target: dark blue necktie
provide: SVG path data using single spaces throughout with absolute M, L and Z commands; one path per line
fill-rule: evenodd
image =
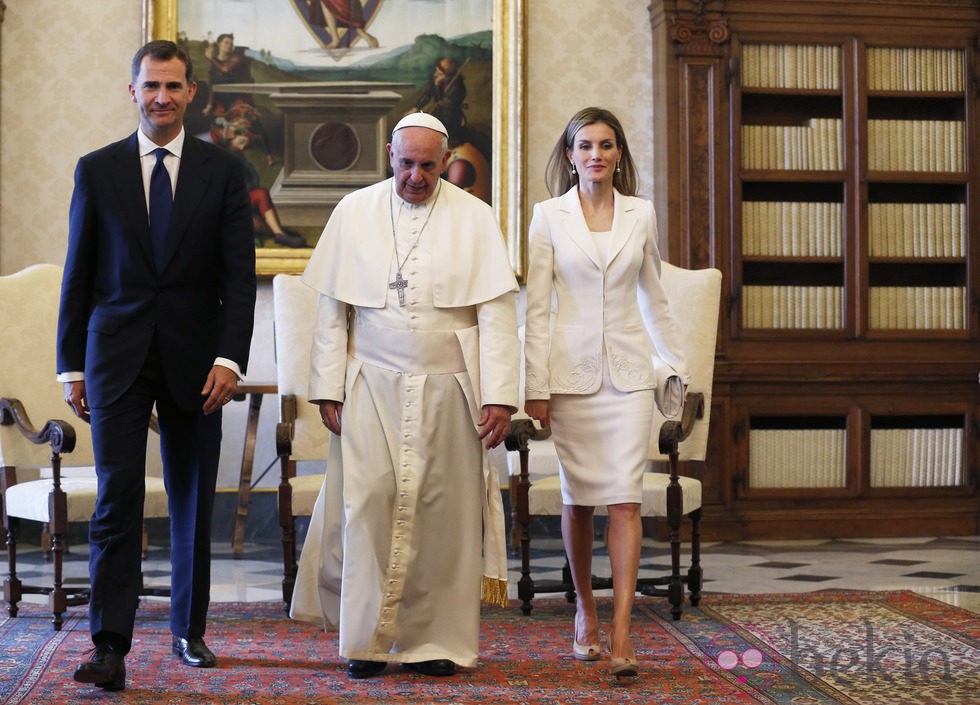
M 164 158 L 169 152 L 164 148 L 155 149 L 156 162 L 151 175 L 149 193 L 149 221 L 155 264 L 159 272 L 163 268 L 165 256 L 167 231 L 169 227 L 173 198 L 172 188 L 170 176 L 164 164 Z

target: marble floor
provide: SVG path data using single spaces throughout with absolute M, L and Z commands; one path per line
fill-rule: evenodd
M 980 614 L 980 536 L 966 537 L 727 542 L 703 544 L 701 561 L 705 577 L 704 593 L 772 593 L 805 592 L 833 589 L 885 590 L 910 590 Z M 257 601 L 281 599 L 281 557 L 278 542 L 268 541 L 246 543 L 243 557 L 235 558 L 228 542 L 213 544 L 212 593 L 213 601 Z M 559 578 L 564 559 L 560 539 L 538 539 L 533 545 L 531 568 L 535 579 Z M 50 581 L 51 567 L 37 546 L 18 546 L 18 576 L 25 582 L 33 582 L 43 575 Z M 659 575 L 670 569 L 667 544 L 645 540 L 640 571 L 642 575 Z M 166 585 L 169 574 L 168 553 L 166 547 L 151 547 L 151 555 L 145 566 L 145 579 L 148 584 Z M 86 547 L 73 545 L 65 563 L 66 584 L 86 583 L 87 567 Z M 593 574 L 608 577 L 608 559 L 603 548 L 597 544 Z M 511 561 L 511 593 L 515 597 L 520 565 L 516 559 Z M 25 601 L 45 602 L 42 596 L 25 596 Z

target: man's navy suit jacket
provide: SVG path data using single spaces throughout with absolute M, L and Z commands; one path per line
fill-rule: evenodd
M 84 371 L 89 406 L 99 408 L 114 402 L 132 385 L 156 336 L 160 359 L 170 391 L 181 406 L 189 409 L 202 406 L 201 390 L 217 356 L 237 362 L 244 375 L 249 355 L 256 291 L 254 243 L 251 206 L 242 165 L 230 153 L 188 135 L 183 146 L 166 249 L 166 262 L 159 273 L 154 264 L 137 138 L 135 134 L 80 158 L 75 173 L 75 188 L 70 206 L 69 239 L 63 282 L 57 342 L 57 372 Z

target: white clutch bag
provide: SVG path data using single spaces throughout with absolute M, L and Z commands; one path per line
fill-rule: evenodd
M 657 382 L 655 390 L 655 402 L 661 414 L 667 418 L 675 418 L 683 407 L 684 397 L 684 383 L 672 368 L 659 358 L 653 357 L 654 372 Z

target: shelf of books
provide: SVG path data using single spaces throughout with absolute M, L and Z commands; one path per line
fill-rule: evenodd
M 871 46 L 867 48 L 867 78 L 869 90 L 874 92 L 925 93 L 945 93 L 960 94 L 964 93 L 965 67 L 963 50 L 957 48 Z
M 742 43 L 737 117 L 739 161 L 736 183 L 737 235 L 734 243 L 740 307 L 737 334 L 753 336 L 800 331 L 829 335 L 847 328 L 853 319 L 857 337 L 879 333 L 892 337 L 905 331 L 912 339 L 926 330 L 964 334 L 970 327 L 967 157 L 968 151 L 965 52 L 963 48 L 866 47 L 855 44 Z M 867 90 L 843 84 L 852 56 L 864 58 Z M 853 115 L 863 120 L 852 152 L 848 150 L 845 126 Z M 848 213 L 847 193 L 860 181 L 865 206 Z M 848 109 L 849 100 L 866 94 L 866 106 Z M 850 266 L 847 259 L 858 255 L 846 244 L 858 241 L 862 255 Z M 858 306 L 867 308 L 864 319 L 848 315 Z M 862 268 L 853 279 L 851 266 Z
M 870 434 L 870 484 L 872 488 L 907 488 L 960 487 L 965 484 L 965 424 L 963 416 L 916 416 L 872 417 Z
M 743 43 L 741 57 L 741 81 L 743 88 L 774 88 L 798 90 L 802 89 L 839 91 L 841 87 L 842 66 L 841 46 L 806 43 Z
M 762 414 L 751 416 L 749 422 L 747 475 L 743 497 L 752 498 L 786 494 L 786 490 L 811 490 L 826 496 L 853 491 L 853 485 L 848 476 L 848 453 L 859 452 L 859 447 L 850 448 L 848 442 L 848 423 L 859 424 L 858 415 L 823 416 L 791 415 L 771 416 Z M 963 491 L 967 484 L 967 417 L 955 414 L 875 414 L 870 416 L 869 427 L 858 433 L 865 435 L 869 456 L 867 485 L 868 491 L 902 495 L 910 489 Z
M 740 158 L 740 236 L 737 240 L 741 262 L 741 329 L 745 332 L 775 331 L 840 330 L 845 327 L 844 254 L 845 231 L 844 194 L 844 115 L 842 85 L 843 49 L 837 44 L 796 44 L 746 43 L 741 45 Z
M 905 332 L 922 331 L 965 331 L 969 328 L 967 208 L 967 181 L 966 61 L 964 48 L 868 46 L 865 53 L 867 77 L 867 163 L 868 197 L 866 235 L 868 262 L 868 326 L 870 331 Z
M 751 417 L 749 439 L 748 491 L 755 493 L 760 490 L 789 489 L 843 489 L 847 488 L 846 459 L 847 451 L 846 417 L 761 417 Z

